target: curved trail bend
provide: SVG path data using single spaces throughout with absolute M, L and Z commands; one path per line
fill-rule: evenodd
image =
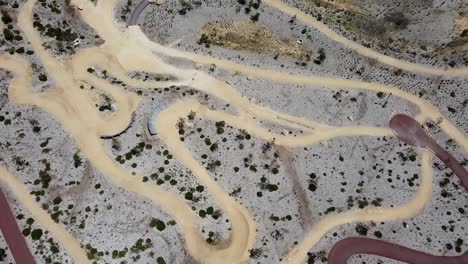
M 398 114 L 393 116 L 389 122 L 389 126 L 400 140 L 409 145 L 416 147 L 425 148 L 431 150 L 440 160 L 444 162 L 447 167 L 451 169 L 454 174 L 458 177 L 463 187 L 468 191 L 468 172 L 461 163 L 456 160 L 453 156 L 435 141 L 424 129 L 421 124 L 411 117 L 405 114 Z
M 366 57 L 374 59 L 384 64 L 410 72 L 422 74 L 456 77 L 468 77 L 468 68 L 450 69 L 439 69 L 428 66 L 421 65 L 398 59 L 382 54 L 369 48 L 367 48 L 339 34 L 327 27 L 327 26 L 310 15 L 296 8 L 290 6 L 279 0 L 263 0 L 262 2 L 267 4 L 281 12 L 285 13 L 302 21 L 306 24 L 316 29 L 332 40 L 344 46 L 349 48 Z
M 146 7 L 152 3 L 148 0 L 141 0 L 136 6 L 132 12 L 130 17 L 128 20 L 127 25 L 130 26 L 137 25 L 138 23 L 138 19 L 141 14 Z
M 459 256 L 436 256 L 399 245 L 375 239 L 360 237 L 351 237 L 338 241 L 332 248 L 328 256 L 328 264 L 346 264 L 348 259 L 352 256 L 358 254 L 367 254 L 376 255 L 411 264 L 464 264 L 468 263 L 468 252 L 465 253 Z
M 441 120 L 440 127 L 463 148 L 468 151 L 468 139 L 433 106 L 422 99 L 393 87 L 379 84 L 338 79 L 294 75 L 260 69 L 168 48 L 148 40 L 137 26 L 126 27 L 114 20 L 114 9 L 118 0 L 98 1 L 97 6 L 86 0 L 72 0 L 73 4 L 81 9 L 80 16 L 106 41 L 102 46 L 83 49 L 76 54 L 60 61 L 50 55 L 42 46 L 41 38 L 32 26 L 32 11 L 37 0 L 28 0 L 21 8 L 18 20 L 18 25 L 30 42 L 35 53 L 42 62 L 49 76 L 56 81 L 54 88 L 42 93 L 35 93 L 30 90 L 32 73 L 29 62 L 16 55 L 0 55 L 0 67 L 12 72 L 14 76 L 9 89 L 10 97 L 15 103 L 37 106 L 49 112 L 72 136 L 81 152 L 109 181 L 126 190 L 131 191 L 149 200 L 173 217 L 184 235 L 187 250 L 194 259 L 203 263 L 238 263 L 247 260 L 256 239 L 255 224 L 249 212 L 220 186 L 194 157 L 185 144 L 180 141 L 175 127 L 179 118 L 184 117 L 192 110 L 199 116 L 210 120 L 225 121 L 228 125 L 246 130 L 254 136 L 268 140 L 275 138 L 276 144 L 287 146 L 304 146 L 339 137 L 364 135 L 371 136 L 393 136 L 389 128 L 363 126 L 335 127 L 302 117 L 277 112 L 267 107 L 255 105 L 228 84 L 198 70 L 177 68 L 164 60 L 162 56 L 181 57 L 202 63 L 212 63 L 229 70 L 286 83 L 312 84 L 330 88 L 361 89 L 391 93 L 417 105 L 420 111 L 417 121 Z M 191 171 L 213 196 L 217 204 L 226 212 L 231 224 L 231 238 L 218 246 L 213 246 L 205 242 L 197 224 L 197 217 L 183 199 L 175 194 L 140 180 L 141 175 L 133 176 L 110 157 L 106 151 L 101 136 L 118 134 L 127 127 L 141 98 L 105 81 L 96 78 L 86 72 L 87 67 L 100 66 L 117 78 L 133 86 L 144 88 L 167 87 L 168 83 L 172 85 L 187 85 L 194 89 L 210 94 L 234 106 L 239 114 L 233 115 L 221 111 L 208 109 L 195 100 L 183 100 L 177 101 L 159 114 L 156 123 L 158 135 L 174 156 Z M 329 230 L 339 225 L 360 221 L 385 221 L 412 217 L 422 210 L 430 199 L 432 191 L 432 154 L 420 149 L 422 184 L 413 199 L 395 208 L 374 208 L 352 211 L 325 217 L 306 234 L 303 241 L 294 247 L 284 259 L 284 263 L 301 263 L 307 253 L 320 239 Z M 117 110 L 113 114 L 103 115 L 96 110 L 90 96 L 79 88 L 80 81 L 84 81 L 109 94 L 117 103 Z M 65 236 L 60 232 L 51 232 L 58 228 L 44 216 L 38 220 L 70 254 L 77 263 L 89 263 L 84 252 L 75 246 L 80 244 L 69 235 Z M 149 73 L 168 74 L 178 77 L 175 82 L 143 82 L 129 78 L 127 74 L 134 71 L 144 71 Z M 294 137 L 271 133 L 259 124 L 259 119 L 287 127 L 304 129 L 304 135 Z M 28 199 L 29 195 L 24 184 L 17 182 L 9 186 L 17 196 Z M 23 202 L 35 217 L 47 213 L 35 204 Z
M 316 29 L 330 39 L 366 57 L 374 59 L 379 62 L 396 68 L 415 73 L 431 75 L 455 77 L 468 77 L 468 68 L 448 69 L 440 69 L 428 66 L 422 65 L 394 58 L 375 51 L 345 37 L 340 35 L 312 16 L 295 7 L 290 6 L 279 0 L 264 0 L 262 2 L 276 9 L 281 12 L 285 13 L 302 21 L 306 24 Z M 129 26 L 137 25 L 139 16 L 143 11 L 151 2 L 148 0 L 141 0 L 132 12 L 127 24 Z

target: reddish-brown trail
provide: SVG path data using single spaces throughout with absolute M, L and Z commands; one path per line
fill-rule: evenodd
M 392 243 L 370 238 L 355 237 L 351 237 L 339 241 L 332 248 L 328 256 L 328 264 L 346 264 L 348 259 L 352 256 L 358 254 L 367 254 L 376 255 L 411 264 L 468 264 L 468 252 L 467 252 L 460 256 L 436 256 Z
M 463 187 L 468 191 L 468 172 L 453 156 L 437 143 L 423 128 L 416 120 L 409 116 L 404 114 L 397 114 L 391 118 L 389 125 L 399 139 L 405 143 L 417 147 L 426 148 L 430 150 L 442 161 L 446 164 L 460 180 Z
M 18 226 L 12 211 L 10 207 L 7 199 L 2 189 L 0 187 L 0 228 L 2 232 L 3 236 L 6 241 L 16 263 L 21 264 L 36 264 L 35 260 L 29 249 L 25 240 Z
M 328 256 L 328 264 L 345 264 L 350 257 L 357 254 L 367 254 L 376 255 L 412 264 L 468 264 L 468 252 L 460 256 L 436 256 L 392 243 L 370 238 L 352 237 L 341 240 L 334 245 Z M 390 120 L 389 125 L 399 140 L 407 144 L 417 147 L 430 149 L 434 154 L 450 168 L 459 179 L 464 188 L 468 191 L 468 174 L 465 168 L 448 152 L 437 143 L 423 128 L 416 120 L 407 115 L 401 114 L 397 114 Z

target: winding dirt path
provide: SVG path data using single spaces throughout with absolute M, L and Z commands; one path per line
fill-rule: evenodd
M 262 2 L 282 12 L 294 17 L 319 31 L 330 39 L 344 46 L 349 48 L 366 57 L 374 59 L 379 62 L 396 68 L 415 73 L 443 76 L 458 77 L 464 77 L 468 76 L 468 68 L 450 69 L 440 69 L 428 66 L 421 65 L 394 58 L 383 54 L 361 45 L 345 37 L 340 35 L 310 15 L 297 8 L 287 5 L 281 0 L 263 0 Z M 139 16 L 142 12 L 151 2 L 148 0 L 141 0 L 133 11 L 127 25 L 132 26 L 137 25 Z
M 290 6 L 279 0 L 263 0 L 262 2 L 267 4 L 281 12 L 285 13 L 291 16 L 296 16 L 297 19 L 302 21 L 306 24 L 316 29 L 332 40 L 344 46 L 349 48 L 366 57 L 374 59 L 380 62 L 396 68 L 415 73 L 443 76 L 458 77 L 464 77 L 468 76 L 468 68 L 450 69 L 439 69 L 428 66 L 421 65 L 397 59 L 380 53 L 369 48 L 367 48 L 355 42 L 340 35 L 312 16 L 296 8 Z
M 370 238 L 364 238 L 354 237 L 352 238 L 346 238 L 341 240 L 334 245 L 329 254 L 328 259 L 328 264 L 345 264 L 350 256 L 357 254 L 369 254 L 376 255 L 412 264 L 461 264 L 468 263 L 468 252 L 458 257 L 436 256 L 419 251 L 413 250 L 400 245 Z M 418 122 L 409 116 L 404 114 L 397 114 L 391 118 L 389 125 L 393 130 L 396 136 L 405 143 L 416 147 L 420 147 L 429 149 L 451 169 L 460 180 L 463 187 L 468 191 L 468 173 L 460 163 L 434 140 L 427 133 Z
M 270 71 L 165 47 L 148 39 L 138 26 L 127 27 L 113 19 L 117 0 L 98 1 L 96 5 L 87 0 L 71 0 L 79 8 L 81 17 L 106 41 L 103 45 L 84 49 L 69 57 L 59 60 L 53 57 L 43 48 L 41 38 L 32 25 L 32 12 L 37 0 L 28 0 L 21 8 L 17 24 L 30 42 L 35 53 L 42 62 L 48 74 L 55 82 L 54 88 L 41 93 L 31 92 L 32 71 L 29 62 L 17 55 L 0 55 L 0 67 L 15 74 L 8 90 L 11 100 L 19 104 L 36 106 L 50 113 L 74 139 L 77 146 L 90 163 L 115 185 L 149 200 L 173 217 L 183 234 L 187 251 L 196 261 L 204 263 L 238 263 L 246 261 L 256 239 L 255 223 L 247 209 L 226 192 L 194 157 L 188 148 L 178 137 L 176 122 L 193 111 L 200 117 L 214 121 L 223 121 L 234 128 L 244 129 L 254 136 L 267 140 L 275 139 L 275 143 L 282 146 L 303 146 L 317 143 L 338 137 L 353 136 L 394 136 L 389 128 L 366 126 L 337 127 L 300 117 L 277 112 L 267 107 L 256 105 L 228 84 L 199 70 L 178 68 L 165 61 L 165 57 L 178 57 L 205 64 L 213 63 L 224 69 L 283 83 L 313 85 L 336 89 L 361 89 L 391 93 L 418 106 L 420 113 L 416 120 L 423 122 L 429 119 L 441 121 L 439 126 L 467 152 L 468 141 L 463 134 L 444 117 L 433 105 L 418 97 L 400 90 L 396 87 L 375 83 L 329 78 L 294 75 L 282 72 Z M 159 114 L 155 123 L 157 134 L 174 156 L 191 171 L 213 196 L 218 206 L 225 212 L 231 223 L 231 236 L 218 247 L 205 242 L 198 225 L 198 218 L 184 200 L 176 194 L 141 181 L 141 175 L 132 176 L 130 172 L 121 167 L 107 152 L 101 137 L 119 134 L 131 123 L 133 113 L 141 100 L 139 96 L 125 91 L 86 72 L 88 67 L 100 67 L 127 84 L 146 89 L 185 85 L 223 100 L 236 108 L 238 115 L 210 109 L 191 99 L 177 101 Z M 350 211 L 324 217 L 304 235 L 303 241 L 293 247 L 284 259 L 284 263 L 301 263 L 311 248 L 331 229 L 342 224 L 365 221 L 387 221 L 412 217 L 418 214 L 430 200 L 432 191 L 432 155 L 428 150 L 418 149 L 421 165 L 421 186 L 412 200 L 393 208 L 372 208 Z M 78 241 L 51 220 L 47 213 L 33 202 L 24 184 L 3 173 L 0 180 L 10 182 L 9 187 L 38 221 L 53 235 L 74 259 L 76 263 L 90 263 Z M 79 88 L 81 80 L 105 92 L 116 101 L 117 108 L 114 113 L 103 115 L 95 107 L 89 95 Z M 146 82 L 130 79 L 127 74 L 135 71 L 172 75 L 177 77 L 177 81 L 165 82 Z M 259 124 L 260 119 L 286 127 L 301 128 L 305 135 L 294 137 L 272 133 Z M 394 65 L 406 67 L 404 62 L 395 60 Z M 385 57 L 373 54 L 385 61 Z M 446 74 L 437 70 L 433 70 L 438 74 Z M 286 12 L 295 11 L 284 7 Z M 0 173 L 7 170 L 0 167 Z M 267 0 L 274 4 L 279 2 Z

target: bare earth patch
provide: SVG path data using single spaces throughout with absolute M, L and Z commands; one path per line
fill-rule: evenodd
M 291 57 L 297 59 L 301 59 L 312 53 L 299 44 L 288 39 L 281 38 L 265 27 L 252 21 L 243 20 L 245 21 L 229 21 L 225 22 L 217 21 L 209 22 L 202 27 L 199 32 L 199 43 L 203 43 L 206 45 L 213 45 L 235 50 L 241 50 L 258 53 Z

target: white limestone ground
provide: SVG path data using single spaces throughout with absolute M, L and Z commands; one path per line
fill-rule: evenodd
M 296 241 L 301 241 L 308 225 L 318 222 L 320 215 L 368 206 L 373 202 L 388 206 L 400 204 L 413 196 L 420 180 L 413 175 L 419 173 L 418 161 L 411 161 L 412 150 L 393 139 L 361 137 L 338 138 L 324 144 L 301 148 L 291 148 L 275 157 L 280 151 L 272 143 L 249 137 L 241 131 L 195 117 L 192 122 L 184 124 L 182 136 L 197 160 L 201 160 L 220 185 L 248 209 L 257 223 L 257 238 L 250 263 L 278 263 Z M 1 71 L 1 101 L 0 116 L 5 117 L 0 124 L 0 161 L 27 185 L 42 205 L 82 243 L 91 259 L 99 263 L 164 263 L 192 263 L 191 257 L 185 252 L 180 230 L 163 211 L 135 194 L 116 188 L 83 160 L 72 140 L 56 121 L 47 114 L 34 108 L 14 105 L 6 98 L 9 75 Z M 436 106 L 466 134 L 468 129 L 466 105 L 466 78 L 448 78 L 409 74 L 369 60 L 338 44 L 296 20 L 265 5 L 259 5 L 259 22 L 283 37 L 303 40 L 303 44 L 317 54 L 320 47 L 325 50 L 326 58 L 320 66 L 311 61 L 304 66 L 297 65 L 293 59 L 272 57 L 214 47 L 207 48 L 197 43 L 197 30 L 208 21 L 224 19 L 249 19 L 253 13 L 246 15 L 243 6 L 235 2 L 204 2 L 190 10 L 174 1 L 149 8 L 144 16 L 143 29 L 151 39 L 166 45 L 181 40 L 174 47 L 260 67 L 307 75 L 331 76 L 392 84 L 414 94 L 419 94 Z M 157 137 L 151 137 L 147 131 L 148 114 L 159 105 L 183 97 L 192 97 L 214 108 L 230 111 L 228 106 L 201 93 L 182 88 L 178 90 L 142 92 L 145 98 L 135 114 L 134 122 L 124 134 L 108 140 L 108 150 L 126 169 L 146 175 L 141 180 L 159 186 L 188 198 L 195 214 L 199 214 L 200 228 L 212 243 L 228 238 L 230 225 L 209 194 L 199 188 L 200 184 L 177 160 L 171 158 Z M 310 252 L 308 263 L 325 263 L 327 253 L 335 241 L 350 236 L 365 235 L 384 239 L 437 254 L 455 255 L 467 250 L 467 242 L 456 240 L 467 236 L 466 228 L 468 195 L 459 187 L 457 179 L 435 161 L 434 195 L 429 207 L 419 216 L 409 220 L 378 223 L 349 224 L 332 230 Z M 416 108 L 409 103 L 391 96 L 368 91 L 344 91 L 277 83 L 234 74 L 208 66 L 206 72 L 231 84 L 244 95 L 276 110 L 337 125 L 362 124 L 384 126 L 392 112 L 401 111 L 416 114 Z M 62 248 L 57 253 L 46 233 L 36 240 L 29 234 L 26 239 L 41 263 L 72 263 L 71 259 Z M 434 133 L 435 137 L 452 151 L 459 160 L 466 159 L 466 154 L 441 133 Z M 44 24 L 63 19 L 47 8 L 37 7 L 40 20 Z M 91 32 L 75 24 L 72 29 L 94 45 L 100 40 Z M 25 215 L 19 222 L 21 229 L 28 229 L 28 212 L 13 201 L 16 215 Z M 349 263 L 379 263 L 378 258 L 357 256 Z M 35 83 L 40 85 L 41 66 L 32 53 L 26 58 L 38 64 Z M 54 54 L 68 54 L 71 50 L 60 51 L 53 41 L 44 36 Z M 10 1 L 0 7 L 13 16 L 17 10 Z M 12 261 L 4 241 L 0 239 L 0 248 L 5 250 L 4 261 Z M 3 43 L 10 47 L 29 46 L 24 41 Z M 407 38 L 421 39 L 408 30 L 402 34 Z M 390 52 L 392 56 L 413 60 L 400 52 Z M 427 22 L 407 26 L 415 32 Z M 450 6 L 444 16 L 448 20 L 455 6 Z M 440 28 L 449 27 L 447 22 L 439 19 Z M 305 218 L 304 206 L 310 210 L 311 218 Z M 443 38 L 430 43 L 436 45 L 449 36 L 440 34 Z M 439 60 L 434 67 L 445 67 L 446 62 Z M 377 6 L 365 6 L 371 10 L 380 11 Z M 298 189 L 293 183 L 294 176 L 300 184 Z M 299 193 L 304 193 L 306 200 L 299 200 Z M 34 223 L 30 231 L 42 228 Z M 178 10 L 186 10 L 186 15 L 178 15 Z M 415 62 L 427 62 L 417 56 Z M 130 86 L 125 89 L 139 92 Z M 285 128 L 272 127 L 280 132 Z M 217 133 L 220 126 L 224 133 Z M 301 131 L 290 131 L 299 135 Z

